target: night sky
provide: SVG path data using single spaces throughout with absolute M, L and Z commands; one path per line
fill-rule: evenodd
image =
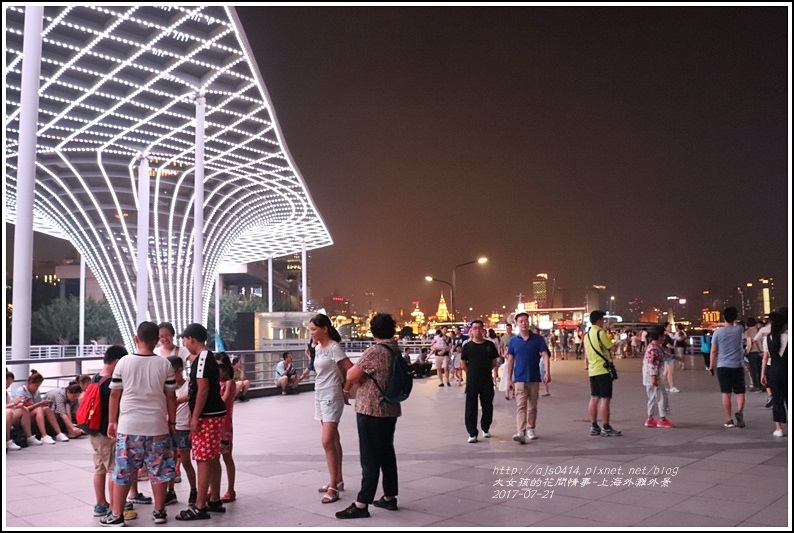
M 312 253 L 312 296 L 318 299 L 336 289 L 365 312 L 367 301 L 392 311 L 419 299 L 425 312 L 433 312 L 444 285 L 423 280 L 426 274 L 451 282 L 453 266 L 486 255 L 490 262 L 458 269 L 458 308 L 483 313 L 514 307 L 517 293 L 530 294 L 533 275 L 546 271 L 570 297 L 568 305 L 582 305 L 586 286 L 604 284 L 620 310 L 627 299 L 638 297 L 658 305 L 670 294 L 698 300 L 704 288 L 719 293 L 762 277 L 773 277 L 779 305 L 787 301 L 790 251 L 788 59 L 788 13 L 785 7 L 508 7 L 238 8 L 288 146 L 336 243 Z
M 458 308 L 480 314 L 514 308 L 519 293 L 531 295 L 531 282 L 537 272 L 547 272 L 568 295 L 567 305 L 583 305 L 586 286 L 605 285 L 620 312 L 633 297 L 659 306 L 669 294 L 686 297 L 699 305 L 704 288 L 721 295 L 760 277 L 774 277 L 777 305 L 787 304 L 791 266 L 790 227 L 788 13 L 786 7 L 247 7 L 238 9 L 288 146 L 335 243 L 313 252 L 310 274 L 313 298 L 319 300 L 335 289 L 365 313 L 369 302 L 379 310 L 395 311 L 418 299 L 424 312 L 433 313 L 444 285 L 423 280 L 426 274 L 451 282 L 453 266 L 487 255 L 489 263 L 458 269 Z M 39 262 L 58 249 L 51 238 L 36 233 Z

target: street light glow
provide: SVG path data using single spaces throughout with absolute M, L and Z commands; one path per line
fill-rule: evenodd
M 428 281 L 433 281 L 433 278 L 430 276 L 425 276 L 425 280 Z
M 478 263 L 483 264 L 487 262 L 488 260 L 488 258 L 486 257 L 480 257 L 477 261 Z

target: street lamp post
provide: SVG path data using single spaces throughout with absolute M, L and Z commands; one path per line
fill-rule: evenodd
M 480 257 L 480 258 L 457 265 L 453 268 L 452 275 L 452 297 L 451 306 L 453 318 L 457 318 L 456 300 L 456 296 L 457 292 L 456 287 L 456 270 L 460 267 L 469 265 L 477 263 L 482 264 L 489 260 L 485 257 Z

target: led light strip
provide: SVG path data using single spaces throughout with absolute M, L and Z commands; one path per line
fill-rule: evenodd
M 202 294 L 205 317 L 220 262 L 248 256 L 258 259 L 297 252 L 305 239 L 307 249 L 328 245 L 331 239 L 285 147 L 260 78 L 229 8 L 223 8 L 231 20 L 221 21 L 202 12 L 224 13 L 220 8 L 166 7 L 162 9 L 181 14 L 166 26 L 147 20 L 135 7 L 120 14 L 105 7 L 83 7 L 114 17 L 104 25 L 112 31 L 96 31 L 80 20 L 80 10 L 60 11 L 47 27 L 47 50 L 72 51 L 65 60 L 44 56 L 57 69 L 45 77 L 42 98 L 56 109 L 40 113 L 49 120 L 40 125 L 41 134 L 37 151 L 57 154 L 94 203 L 89 214 L 78 203 L 84 195 L 59 197 L 58 187 L 70 187 L 41 165 L 55 180 L 49 185 L 36 186 L 37 228 L 68 235 L 87 256 L 91 267 L 107 296 L 128 345 L 135 326 L 133 226 L 138 222 L 123 216 L 129 205 L 137 206 L 135 157 L 147 146 L 154 174 L 153 232 L 149 238 L 149 283 L 152 316 L 171 319 L 179 329 L 185 325 L 192 308 L 191 276 L 192 250 L 188 246 L 194 235 L 187 225 L 192 214 L 192 184 L 186 179 L 193 174 L 192 140 L 194 118 L 184 112 L 184 94 L 168 94 L 168 85 L 187 86 L 178 75 L 181 68 L 207 70 L 200 87 L 207 95 L 205 153 L 205 241 Z M 98 176 L 119 220 L 111 223 L 70 158 L 85 153 L 93 153 Z M 14 171 L 8 159 L 16 156 L 18 103 L 11 100 L 7 120 L 7 201 L 14 202 Z M 126 12 L 124 22 L 157 29 L 149 43 L 140 43 L 112 33 Z M 19 94 L 8 77 L 18 77 L 21 53 L 7 46 L 6 88 Z M 182 56 L 159 44 L 165 36 L 201 44 Z M 91 45 L 81 47 L 61 41 L 54 30 L 61 25 L 68 29 L 67 40 L 80 31 Z M 104 49 L 105 43 L 122 43 L 135 49 L 123 59 Z M 131 82 L 135 71 L 156 74 L 138 87 Z M 103 87 L 109 82 L 136 89 L 125 95 Z M 172 62 L 166 69 L 151 68 L 149 61 L 156 56 Z M 122 166 L 130 187 L 118 188 L 118 167 Z M 222 65 L 215 64 L 218 49 L 234 56 Z M 197 35 L 196 23 L 208 25 L 209 40 Z M 95 58 L 110 69 L 105 75 L 90 63 Z M 232 30 L 240 48 L 226 46 Z M 169 196 L 163 208 L 159 197 L 167 186 Z M 86 224 L 67 222 L 79 212 Z M 159 226 L 163 209 L 167 218 L 166 232 Z M 88 88 L 79 83 L 88 76 L 96 79 Z M 77 93 L 74 99 L 56 96 L 50 88 L 62 94 Z M 245 80 L 232 90 L 226 90 L 233 79 Z M 88 98 L 92 95 L 111 104 L 107 106 Z M 214 55 L 200 56 L 203 50 L 213 50 Z M 8 209 L 6 218 L 15 217 L 14 209 Z M 161 108 L 148 102 L 163 100 Z M 137 64 L 146 52 L 145 65 Z M 19 34 L 7 27 L 7 35 Z

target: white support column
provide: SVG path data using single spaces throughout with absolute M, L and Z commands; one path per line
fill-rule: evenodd
M 139 156 L 138 189 L 137 241 L 137 266 L 136 289 L 137 303 L 136 326 L 148 319 L 148 274 L 149 260 L 148 256 L 149 248 L 150 187 L 148 156 L 144 153 Z
M 274 301 L 273 300 L 273 273 L 272 269 L 273 265 L 273 258 L 269 256 L 268 261 L 268 311 L 273 312 Z
M 307 256 L 305 240 L 302 243 L 302 250 L 301 254 L 302 266 L 302 311 L 307 313 L 308 307 L 309 292 L 308 287 L 308 272 Z
M 21 82 L 19 148 L 17 162 L 16 187 L 16 209 L 13 278 L 13 286 L 12 359 L 28 359 L 30 354 L 33 250 L 33 214 L 37 140 L 36 136 L 39 98 L 43 18 L 43 5 L 33 6 L 25 6 L 22 73 Z M 23 370 L 17 369 L 17 376 L 27 376 L 27 366 Z
M 84 355 L 85 337 L 85 311 L 86 289 L 86 267 L 85 256 L 81 254 L 80 261 L 80 275 L 79 302 L 79 337 L 78 339 L 79 351 L 78 355 L 82 357 Z
M 216 333 L 220 334 L 220 297 L 222 290 L 222 280 L 221 275 L 222 274 L 218 273 L 216 278 L 215 291 L 215 329 Z
M 204 202 L 204 144 L 205 122 L 205 111 L 206 99 L 202 93 L 197 93 L 195 98 L 196 106 L 196 151 L 194 181 L 194 222 L 193 281 L 193 313 L 192 322 L 203 323 L 202 319 L 203 299 L 203 240 L 204 218 L 203 206 Z

